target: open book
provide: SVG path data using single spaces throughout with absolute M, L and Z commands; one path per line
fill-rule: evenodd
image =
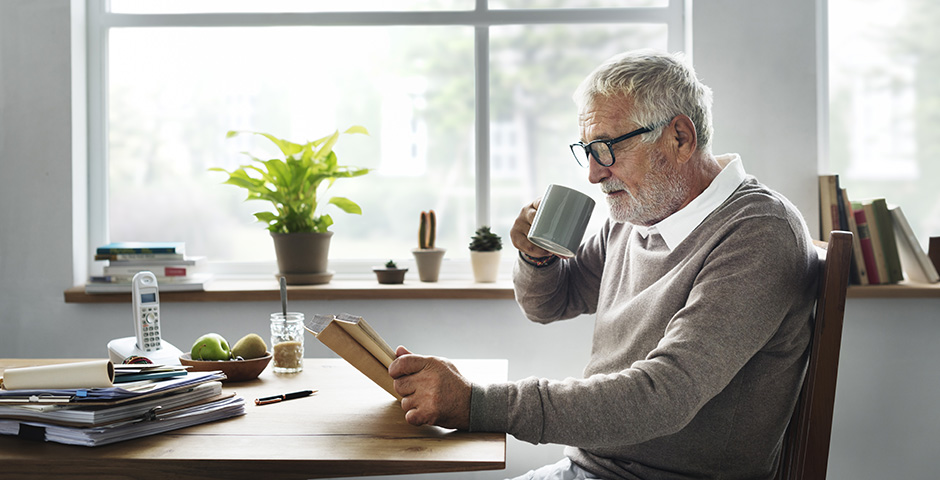
M 393 380 L 388 373 L 388 367 L 395 358 L 395 352 L 362 317 L 343 313 L 337 316 L 331 315 L 316 315 L 306 328 L 321 342 L 397 399 L 403 398 L 394 390 Z

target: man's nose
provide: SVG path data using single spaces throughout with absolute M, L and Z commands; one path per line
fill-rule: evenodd
M 593 156 L 589 160 L 589 165 L 588 169 L 589 173 L 588 178 L 589 182 L 593 184 L 597 184 L 610 177 L 611 175 L 609 167 L 605 167 L 596 162 Z

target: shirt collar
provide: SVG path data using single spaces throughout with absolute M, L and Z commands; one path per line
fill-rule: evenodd
M 745 179 L 746 175 L 739 154 L 726 154 L 715 157 L 722 169 L 706 189 L 686 206 L 654 225 L 650 226 L 634 226 L 634 230 L 644 238 L 651 234 L 660 234 L 670 251 L 680 244 L 703 220 L 723 203 L 740 185 Z

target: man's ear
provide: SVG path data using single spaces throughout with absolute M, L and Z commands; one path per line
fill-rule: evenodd
M 665 127 L 663 134 L 667 136 L 676 154 L 676 159 L 679 164 L 684 164 L 692 157 L 697 148 L 697 136 L 695 126 L 690 117 L 680 114 L 673 118 L 669 125 Z

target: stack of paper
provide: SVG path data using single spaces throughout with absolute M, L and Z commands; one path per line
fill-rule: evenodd
M 245 414 L 244 399 L 222 392 L 221 380 L 226 377 L 220 372 L 178 372 L 177 368 L 167 370 L 159 366 L 151 368 L 154 372 L 146 372 L 144 366 L 139 366 L 136 373 L 124 373 L 130 375 L 158 375 L 170 373 L 177 375 L 172 378 L 119 383 L 120 387 L 78 388 L 50 388 L 6 389 L 0 390 L 0 434 L 15 435 L 36 440 L 87 446 L 103 445 Z M 4 375 L 5 379 L 12 372 L 17 378 L 17 369 L 8 369 Z M 132 371 L 135 369 L 117 366 L 116 370 Z

